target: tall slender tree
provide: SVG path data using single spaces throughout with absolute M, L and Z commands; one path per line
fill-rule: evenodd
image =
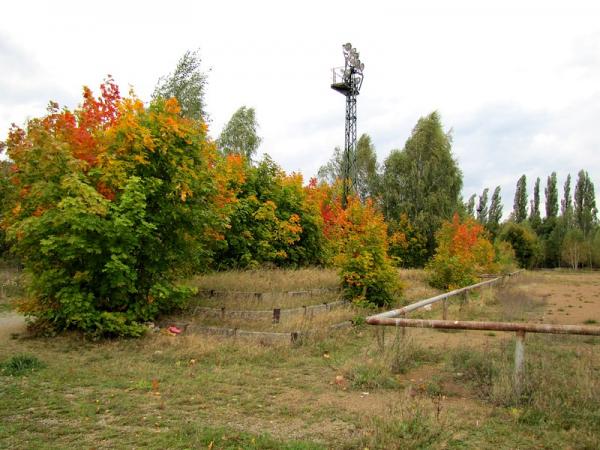
M 477 219 L 481 224 L 485 224 L 487 222 L 488 210 L 488 196 L 489 188 L 485 188 L 482 194 L 479 198 L 479 201 L 477 209 Z
M 526 176 L 522 175 L 519 179 L 517 183 L 514 200 L 513 213 L 513 218 L 515 222 L 520 223 L 527 219 L 527 197 Z
M 531 201 L 531 204 L 529 220 L 532 227 L 535 231 L 539 233 L 540 228 L 542 221 L 541 222 L 540 205 L 540 179 L 538 176 L 534 185 L 533 198 Z
M 500 222 L 502 218 L 503 208 L 501 198 L 501 190 L 500 186 L 497 186 L 494 191 L 491 200 L 486 227 L 493 237 L 497 235 L 500 228 Z
M 546 200 L 545 205 L 545 213 L 546 219 L 553 219 L 557 218 L 559 206 L 558 201 L 557 178 L 556 172 L 552 172 L 552 174 L 548 177 L 546 186 L 545 191 L 545 196 Z
M 574 217 L 576 225 L 582 233 L 585 239 L 589 238 L 597 222 L 597 210 L 595 200 L 595 194 L 594 185 L 589 176 L 587 171 L 581 170 L 578 175 L 574 196 Z
M 466 210 L 468 215 L 471 217 L 475 218 L 475 202 L 477 195 L 478 194 L 472 194 L 469 199 L 466 205 Z
M 572 217 L 573 208 L 571 194 L 571 176 L 569 173 L 564 184 L 563 194 L 563 198 L 561 202 L 561 216 L 569 223 Z

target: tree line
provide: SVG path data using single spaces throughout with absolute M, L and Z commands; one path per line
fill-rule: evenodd
M 507 270 L 516 258 L 522 266 L 596 264 L 598 227 L 593 185 L 585 172 L 579 176 L 572 200 L 566 184 L 560 216 L 555 173 L 546 186 L 546 217 L 540 218 L 538 179 L 528 215 L 525 177 L 520 180 L 513 213 L 504 223 L 499 187 L 494 190 L 488 205 L 489 189 L 463 203 L 461 171 L 452 153 L 452 135 L 444 130 L 437 111 L 419 119 L 402 149 L 393 150 L 380 166 L 370 136 L 361 135 L 355 153 L 348 161 L 337 148 L 315 178 L 305 182 L 300 174 L 287 174 L 269 156 L 255 157 L 261 141 L 254 108 L 240 106 L 215 140 L 208 135 L 208 116 L 204 98 L 207 81 L 196 52 L 186 52 L 172 73 L 160 78 L 147 105 L 132 93 L 123 97 L 112 77 L 105 79 L 98 96 L 84 87 L 82 104 L 72 110 L 50 102 L 46 115 L 29 120 L 24 128 L 13 126 L 1 146 L 9 159 L 0 162 L 0 242 L 31 274 L 31 295 L 18 306 L 43 331 L 79 330 L 96 335 L 139 335 L 145 331 L 144 323 L 184 305 L 191 292 L 181 281 L 195 272 L 268 267 L 332 266 L 338 268 L 345 297 L 363 305 L 388 305 L 403 288 L 394 267 L 427 267 L 431 283 L 443 289 L 471 283 L 479 274 Z M 346 205 L 341 202 L 341 175 L 351 173 L 352 194 Z

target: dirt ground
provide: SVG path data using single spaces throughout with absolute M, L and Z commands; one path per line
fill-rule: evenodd
M 579 273 L 556 271 L 539 271 L 526 275 L 521 288 L 527 291 L 531 296 L 545 300 L 545 306 L 536 319 L 541 322 L 548 323 L 577 325 L 587 323 L 592 325 L 600 323 L 600 272 L 583 272 Z

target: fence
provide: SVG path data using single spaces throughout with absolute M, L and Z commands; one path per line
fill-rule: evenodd
M 192 315 L 196 315 L 201 314 L 206 317 L 217 317 L 222 319 L 231 318 L 250 320 L 272 319 L 273 323 L 279 323 L 282 318 L 302 315 L 312 317 L 318 314 L 327 312 L 339 307 L 348 305 L 348 301 L 343 300 L 332 302 L 325 302 L 321 304 L 304 306 L 297 308 L 290 308 L 286 309 L 280 308 L 275 308 L 267 310 L 232 310 L 225 307 L 215 308 L 204 307 L 198 306 L 194 308 Z
M 365 323 L 372 325 L 402 327 L 403 332 L 406 327 L 444 329 L 481 330 L 512 332 L 516 332 L 516 341 L 514 359 L 514 373 L 515 391 L 519 395 L 521 391 L 524 370 L 525 354 L 525 333 L 544 333 L 600 336 L 600 327 L 573 325 L 565 325 L 476 321 L 457 321 L 447 320 L 447 298 L 467 293 L 471 290 L 503 281 L 506 277 L 499 277 L 493 279 L 417 302 L 402 308 L 374 315 L 367 318 Z M 440 301 L 444 301 L 444 320 L 410 319 L 405 318 L 407 313 Z M 506 276 L 510 278 L 520 272 L 515 272 Z

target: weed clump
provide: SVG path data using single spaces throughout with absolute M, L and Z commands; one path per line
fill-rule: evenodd
M 8 376 L 21 376 L 34 371 L 45 368 L 45 364 L 36 357 L 31 355 L 22 354 L 20 355 L 16 355 L 0 365 L 0 374 Z

